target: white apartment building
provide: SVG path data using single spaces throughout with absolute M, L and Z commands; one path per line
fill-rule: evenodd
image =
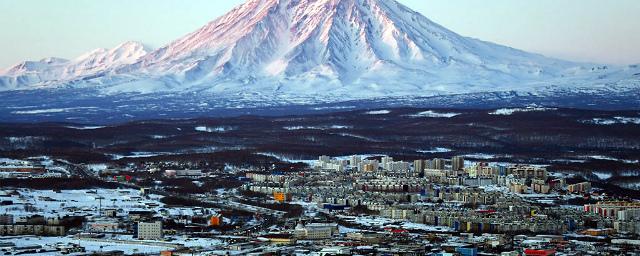
M 145 240 L 157 240 L 162 238 L 162 222 L 158 221 L 154 221 L 156 222 L 138 222 L 137 225 L 136 236 L 138 239 Z

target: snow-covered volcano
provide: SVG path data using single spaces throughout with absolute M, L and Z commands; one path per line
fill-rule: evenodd
M 616 67 L 568 62 L 458 35 L 394 0 L 250 0 L 199 29 L 161 48 L 148 52 L 139 44 L 127 43 L 113 50 L 99 50 L 73 61 L 46 59 L 39 62 L 25 62 L 6 71 L 0 78 L 0 90 L 65 88 L 90 89 L 93 96 L 124 94 L 148 95 L 156 94 L 187 95 L 253 98 L 257 101 L 276 97 L 301 98 L 325 102 L 387 97 L 421 97 L 489 92 L 524 92 L 535 95 L 574 91 L 600 93 L 604 91 L 615 93 L 625 90 L 638 90 L 640 69 L 636 66 Z

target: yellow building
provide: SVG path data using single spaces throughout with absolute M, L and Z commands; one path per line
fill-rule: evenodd
M 274 192 L 273 195 L 275 201 L 282 203 L 287 202 L 292 200 L 292 196 L 290 193 L 280 192 Z
M 293 244 L 297 241 L 296 240 L 291 234 L 270 234 L 262 236 L 262 238 L 267 239 L 270 243 L 278 245 L 288 245 Z

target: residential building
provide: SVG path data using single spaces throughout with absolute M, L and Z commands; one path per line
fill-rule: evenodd
M 162 238 L 163 234 L 162 226 L 162 222 L 160 221 L 156 221 L 154 222 L 138 222 L 136 226 L 136 238 L 143 240 L 157 240 Z

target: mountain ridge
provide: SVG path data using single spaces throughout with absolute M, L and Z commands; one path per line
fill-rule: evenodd
M 640 89 L 640 70 L 637 65 L 618 67 L 571 62 L 557 59 L 459 35 L 434 22 L 394 0 L 250 0 L 194 31 L 154 51 L 138 47 L 125 57 L 102 49 L 83 57 L 87 62 L 54 60 L 51 65 L 64 66 L 63 71 L 45 69 L 41 72 L 21 73 L 15 72 L 0 77 L 0 90 L 41 89 L 73 88 L 90 98 L 123 95 L 123 102 L 133 95 L 174 95 L 178 97 L 202 97 L 204 101 L 219 99 L 239 99 L 267 105 L 277 98 L 287 101 L 309 103 L 334 102 L 390 97 L 420 97 L 501 92 L 515 92 L 534 95 L 550 95 L 557 91 L 567 94 L 590 91 L 608 91 L 613 98 L 618 93 Z M 34 63 L 35 68 L 46 64 Z

